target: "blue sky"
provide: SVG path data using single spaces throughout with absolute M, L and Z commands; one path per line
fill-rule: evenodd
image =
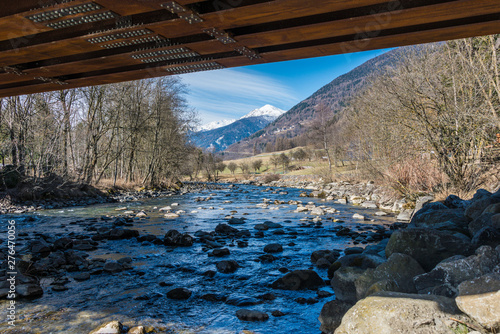
M 337 77 L 348 72 L 362 63 L 387 51 L 386 49 L 348 54 L 275 63 L 258 65 L 181 75 L 182 80 L 188 87 L 188 93 L 186 97 L 188 104 L 197 111 L 201 124 L 224 119 L 237 119 L 257 108 L 270 104 L 287 111 L 296 104 L 309 96 L 317 90 Z

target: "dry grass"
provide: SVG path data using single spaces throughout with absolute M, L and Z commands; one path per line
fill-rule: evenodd
M 115 189 L 118 190 L 138 190 L 142 188 L 143 187 L 140 183 L 136 182 L 128 182 L 124 179 L 117 179 L 115 186 L 114 184 L 114 180 L 112 179 L 101 179 L 98 185 L 96 185 L 97 188 L 103 190 Z

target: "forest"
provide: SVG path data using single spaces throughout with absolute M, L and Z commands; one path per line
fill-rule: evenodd
M 3 166 L 7 164 L 23 178 L 28 177 L 35 180 L 54 175 L 88 184 L 97 184 L 104 179 L 115 185 L 117 180 L 148 185 L 157 185 L 180 174 L 186 156 L 192 150 L 186 143 L 186 136 L 193 123 L 195 113 L 188 108 L 184 99 L 185 88 L 176 76 L 145 80 L 12 97 L 0 100 L 0 150 Z

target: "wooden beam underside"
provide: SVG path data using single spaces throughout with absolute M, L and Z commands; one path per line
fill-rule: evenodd
M 0 97 L 111 83 L 169 75 L 346 53 L 500 33 L 500 0 L 403 0 L 399 1 L 371 0 L 346 1 L 342 0 L 179 0 L 175 1 L 155 0 L 112 0 L 32 1 L 11 2 L 0 10 Z

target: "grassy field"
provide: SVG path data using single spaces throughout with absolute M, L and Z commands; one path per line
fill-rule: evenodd
M 328 173 L 328 161 L 324 159 L 319 160 L 313 157 L 310 162 L 308 159 L 300 161 L 290 159 L 290 163 L 288 169 L 284 172 L 282 165 L 274 166 L 271 162 L 271 156 L 278 155 L 284 153 L 288 156 L 290 156 L 292 152 L 297 150 L 300 148 L 294 148 L 294 149 L 270 153 L 263 153 L 253 157 L 223 161 L 227 165 L 234 162 L 238 167 L 233 175 L 230 170 L 226 167 L 223 173 L 219 174 L 222 178 L 242 176 L 243 172 L 239 166 L 243 163 L 247 163 L 250 167 L 250 174 L 254 175 L 267 174 L 305 175 L 323 175 Z M 337 174 L 341 174 L 353 170 L 354 167 L 348 161 L 345 166 L 337 166 L 332 168 L 332 173 Z M 251 168 L 252 162 L 257 160 L 262 160 L 262 167 L 257 171 Z

